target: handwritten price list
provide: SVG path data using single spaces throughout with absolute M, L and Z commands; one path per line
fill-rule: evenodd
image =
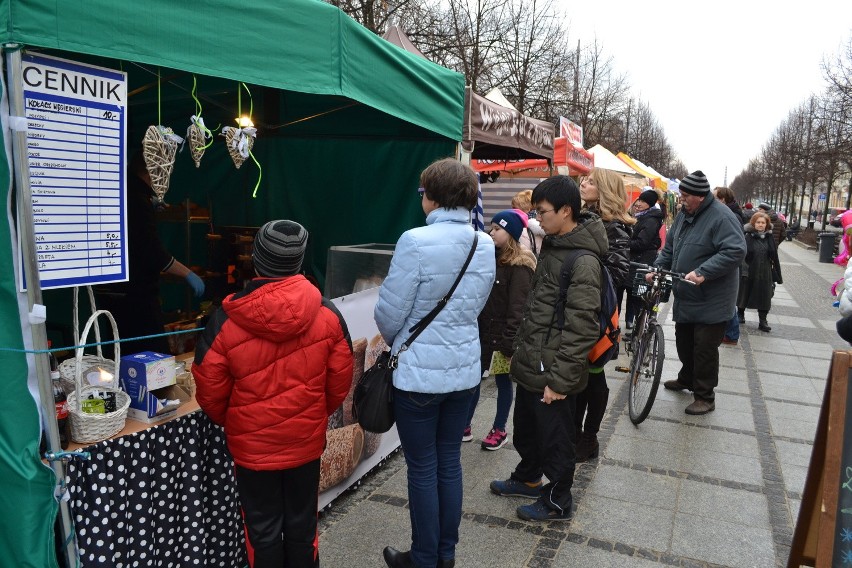
M 107 70 L 106 78 L 97 73 L 98 69 L 32 55 L 24 65 L 24 95 L 27 126 L 28 158 L 35 230 L 35 245 L 42 288 L 49 288 L 126 280 L 127 276 L 124 182 L 125 127 L 124 106 L 108 99 L 124 95 L 115 85 L 123 85 L 108 78 L 123 76 Z

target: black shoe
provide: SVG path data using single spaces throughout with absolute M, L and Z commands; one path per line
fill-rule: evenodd
M 761 321 L 758 326 L 758 330 L 765 332 L 770 332 L 771 328 L 766 321 Z
M 438 563 L 437 568 L 454 568 L 455 564 L 454 559 L 439 559 Z
M 401 552 L 391 547 L 385 547 L 383 551 L 383 557 L 388 567 L 393 568 L 414 568 L 414 565 L 411 559 L 410 551 Z
M 575 448 L 575 461 L 578 463 L 585 462 L 591 459 L 597 458 L 599 453 L 599 445 L 596 434 L 589 434 L 584 432 L 580 434 L 580 438 Z

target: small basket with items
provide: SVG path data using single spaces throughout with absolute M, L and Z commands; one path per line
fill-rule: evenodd
M 116 388 L 120 355 L 118 344 L 115 344 L 114 361 L 105 362 L 100 356 L 93 366 L 88 364 L 94 361 L 83 356 L 83 347 L 90 330 L 100 315 L 106 316 L 112 328 L 113 337 L 118 338 L 117 326 L 111 314 L 104 310 L 96 310 L 87 321 L 77 347 L 75 358 L 71 360 L 74 370 L 74 386 L 67 394 L 67 403 L 71 426 L 71 439 L 78 443 L 95 443 L 111 437 L 121 431 L 124 427 L 131 398 L 124 392 Z M 111 368 L 112 372 L 103 367 Z

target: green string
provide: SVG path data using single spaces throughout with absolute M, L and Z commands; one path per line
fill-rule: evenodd
M 258 168 L 259 174 L 257 181 L 252 194 L 252 197 L 255 198 L 261 182 L 262 176 L 262 168 L 259 162 L 254 155 L 250 149 L 249 151 L 249 155 L 252 159 Z M 245 83 L 241 83 L 241 85 L 246 91 L 249 97 L 250 104 L 249 113 L 249 118 L 250 122 L 253 112 L 253 98 L 250 91 L 248 87 Z M 238 95 L 238 105 L 241 100 Z M 241 109 L 239 109 L 239 115 L 241 118 Z
M 193 74 L 193 86 L 191 94 L 196 106 L 196 117 L 200 119 L 202 112 L 202 106 L 200 101 L 197 97 L 197 85 L 196 76 Z M 199 150 L 205 150 L 213 145 L 214 140 L 213 137 L 213 132 L 204 125 L 196 123 L 208 136 L 210 141 L 205 145 L 196 149 Z
M 259 174 L 258 179 L 252 194 L 252 197 L 255 198 L 262 178 L 262 170 L 261 166 L 250 149 L 249 154 L 250 156 L 258 167 Z

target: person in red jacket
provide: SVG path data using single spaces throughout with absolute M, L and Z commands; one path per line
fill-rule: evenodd
M 335 307 L 300 272 L 309 233 L 300 224 L 285 219 L 266 223 L 254 237 L 253 260 L 257 276 L 243 291 L 230 295 L 213 314 L 197 346 L 192 370 L 197 386 L 196 400 L 213 422 L 224 426 L 228 447 L 236 465 L 236 478 L 249 541 L 254 553 L 253 568 L 318 567 L 317 506 L 321 456 L 325 447 L 328 418 L 342 403 L 351 386 L 353 367 L 351 342 L 345 322 Z

